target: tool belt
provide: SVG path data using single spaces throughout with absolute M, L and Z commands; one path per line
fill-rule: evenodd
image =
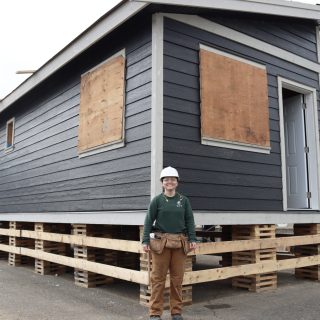
M 171 249 L 178 249 L 182 247 L 183 247 L 185 254 L 187 254 L 191 251 L 190 249 L 190 245 L 189 241 L 187 237 L 185 237 L 183 233 L 179 234 L 173 234 L 157 232 L 153 233 L 157 236 L 154 238 L 150 237 L 150 247 L 153 252 L 159 254 L 161 254 L 164 248 L 165 247 Z

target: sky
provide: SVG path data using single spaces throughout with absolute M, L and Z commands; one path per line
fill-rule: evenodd
M 0 25 L 0 98 L 1 100 L 31 75 L 27 75 L 15 74 L 19 70 L 35 70 L 40 67 L 81 33 L 88 27 L 119 2 L 119 0 L 92 0 L 88 1 L 80 0 L 0 0 L 0 10 L 1 14 Z M 320 0 L 299 0 L 301 2 L 313 4 L 320 3 Z

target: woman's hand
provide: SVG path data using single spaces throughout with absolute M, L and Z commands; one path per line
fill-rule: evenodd
M 148 245 L 143 245 L 142 247 L 143 251 L 147 253 L 148 252 L 150 251 L 150 246 Z
M 191 242 L 193 243 L 190 243 L 190 248 L 191 250 L 195 250 L 197 248 L 197 244 L 195 242 Z

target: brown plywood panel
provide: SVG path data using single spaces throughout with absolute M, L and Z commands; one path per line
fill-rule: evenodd
M 78 147 L 78 151 L 81 151 L 122 139 L 123 129 L 124 92 L 125 60 L 123 56 L 118 56 L 83 76 L 81 80 L 80 109 Z
M 201 71 L 201 96 L 202 128 L 202 137 L 212 138 L 256 145 L 270 147 L 269 118 L 267 75 L 266 70 L 240 61 L 201 49 L 200 51 Z

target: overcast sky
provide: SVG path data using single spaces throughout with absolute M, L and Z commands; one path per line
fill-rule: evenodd
M 120 1 L 118 0 L 92 0 L 88 1 L 80 0 L 0 0 L 0 10 L 1 14 L 0 23 L 0 100 L 13 90 L 29 76 L 27 75 L 18 75 L 14 73 L 19 70 L 36 70 L 70 42 L 83 31 Z M 301 0 L 300 2 L 315 4 L 320 2 L 320 0 Z

